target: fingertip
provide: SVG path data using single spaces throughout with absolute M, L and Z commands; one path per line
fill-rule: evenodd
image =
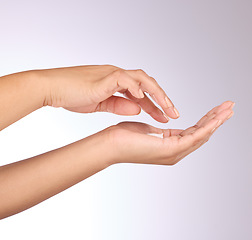
M 168 108 L 173 107 L 173 105 L 170 99 L 166 96 L 165 97 L 165 107 Z
M 234 114 L 233 110 L 227 118 L 227 120 L 231 118 Z
M 133 105 L 133 104 L 126 109 L 125 110 L 124 114 L 123 115 L 133 116 L 135 115 L 139 115 L 141 112 L 141 108 L 137 105 Z
M 139 96 L 140 98 L 144 98 L 145 96 L 141 88 L 139 88 Z
M 169 107 L 168 109 L 164 109 L 167 115 L 171 118 L 176 119 L 180 117 L 180 115 L 178 111 L 175 107 Z
M 174 111 L 176 115 L 177 119 L 178 117 L 179 119 L 180 115 L 177 109 L 174 107 Z
M 141 113 L 141 109 L 138 105 L 138 110 L 136 114 L 134 115 L 139 115 Z
M 166 124 L 167 122 L 168 124 L 169 120 L 168 116 L 164 113 L 163 112 L 163 116 Z
M 235 103 L 233 101 L 229 100 L 226 101 L 224 101 L 220 106 L 222 105 L 223 106 L 226 108 L 227 108 L 231 107 L 232 109 Z

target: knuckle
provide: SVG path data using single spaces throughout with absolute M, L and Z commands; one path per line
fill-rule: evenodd
M 95 109 L 94 112 L 101 112 L 101 103 L 99 103 Z
M 198 144 L 202 141 L 200 139 L 195 139 L 193 142 L 193 146 L 199 145 Z
M 176 163 L 180 161 L 180 159 L 177 159 L 169 163 L 169 165 L 174 166 L 176 164 L 178 164 Z
M 112 77 L 117 78 L 121 77 L 124 73 L 124 70 L 122 69 L 117 69 L 113 72 L 112 73 Z
M 206 138 L 202 143 L 202 145 L 207 142 L 209 141 L 210 137 L 210 136 Z
M 157 83 L 157 81 L 152 77 L 149 78 L 155 83 Z
M 105 64 L 104 66 L 108 68 L 115 69 L 115 70 L 119 68 L 115 66 L 110 64 Z
M 136 73 L 142 75 L 146 75 L 146 73 L 141 69 L 136 69 Z
M 212 131 L 212 129 L 208 129 L 207 132 L 207 136 L 211 135 Z
M 173 163 L 174 164 L 181 160 L 182 158 L 182 154 L 178 154 L 174 160 Z

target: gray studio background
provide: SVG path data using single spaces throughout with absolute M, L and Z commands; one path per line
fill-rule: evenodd
M 119 1 L 113 0 L 102 1 L 60 0 L 26 1 L 0 0 L 0 76 L 24 70 L 96 64 L 111 64 L 127 69 L 141 68 L 158 81 L 179 110 L 181 117 L 166 124 L 157 123 L 143 112 L 138 116 L 130 117 L 116 116 L 108 113 L 80 114 L 47 107 L 33 113 L 0 132 L 0 165 L 20 160 L 54 149 L 78 140 L 118 122 L 128 120 L 145 122 L 158 127 L 175 128 L 186 128 L 195 123 L 210 109 L 226 100 L 236 101 L 235 115 L 216 132 L 208 143 L 174 166 L 164 166 L 129 164 L 120 164 L 114 165 L 96 174 L 82 182 L 28 210 L 0 221 L 0 239 L 46 239 L 133 240 L 169 239 L 178 240 L 187 239 L 198 240 L 227 239 L 232 240 L 239 239 L 248 240 L 252 238 L 252 197 L 251 128 L 252 26 L 252 2 L 248 0 L 180 1 L 146 1 L 135 0 Z

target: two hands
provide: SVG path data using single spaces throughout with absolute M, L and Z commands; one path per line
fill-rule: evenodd
M 102 131 L 76 142 L 55 150 L 31 158 L 5 165 L 0 167 L 0 219 L 10 216 L 29 208 L 55 195 L 109 166 L 118 163 L 137 163 L 167 165 L 173 165 L 204 144 L 218 127 L 233 115 L 232 109 L 234 102 L 226 101 L 219 106 L 215 107 L 199 120 L 197 124 L 184 130 L 180 129 L 160 129 L 140 122 L 123 122 L 107 128 Z M 62 107 L 71 111 L 86 113 L 98 111 L 105 111 L 122 115 L 137 115 L 142 109 L 153 118 L 162 123 L 167 123 L 170 118 L 176 119 L 180 116 L 174 105 L 156 81 L 141 70 L 126 70 L 110 65 L 91 65 L 85 66 L 39 70 L 35 70 L 8 75 L 0 78 L 0 130 L 35 110 L 44 106 Z M 153 103 L 146 93 L 161 107 L 162 111 Z M 122 93 L 126 98 L 114 96 L 116 92 Z M 149 134 L 163 134 L 163 139 Z
M 169 117 L 175 119 L 179 117 L 179 113 L 172 102 L 154 78 L 148 75 L 142 69 L 134 70 L 125 70 L 112 65 L 89 65 L 75 67 L 50 69 L 44 70 L 34 70 L 37 76 L 47 89 L 43 104 L 56 107 L 62 107 L 73 112 L 89 113 L 97 111 L 104 111 L 122 115 L 134 115 L 139 114 L 142 109 L 157 121 L 164 123 L 169 122 Z M 233 115 L 232 109 L 235 104 L 231 101 L 227 101 L 215 107 L 199 120 L 197 124 L 184 130 L 180 129 L 159 129 L 143 123 L 131 122 L 123 122 L 103 130 L 100 134 L 106 136 L 104 140 L 115 150 L 110 163 L 128 162 L 169 165 L 173 165 L 198 148 L 208 141 L 215 130 L 228 119 Z M 155 106 L 146 93 L 162 108 L 163 112 Z M 154 136 L 150 136 L 151 133 L 164 134 L 162 139 Z M 114 96 L 116 92 L 122 93 L 126 98 Z

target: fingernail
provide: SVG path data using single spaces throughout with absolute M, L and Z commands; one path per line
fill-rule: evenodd
M 216 124 L 216 126 L 212 129 L 211 133 L 212 133 L 222 124 L 222 120 L 219 120 Z
M 212 128 L 211 134 L 212 133 L 216 130 L 216 126 L 213 130 Z
M 219 120 L 217 123 L 216 128 L 220 126 L 222 124 L 222 120 Z
M 141 98 L 144 98 L 144 94 L 142 90 L 140 88 L 139 90 L 139 94 Z
M 173 106 L 169 100 L 167 96 L 165 98 L 166 108 L 172 107 Z
M 158 103 L 156 98 L 154 94 L 152 95 L 151 95 L 153 99 L 156 103 Z
M 234 112 L 233 112 L 228 116 L 227 120 L 231 118 L 233 116 Z
M 235 102 L 234 101 L 231 107 L 232 108 L 235 106 Z
M 168 117 L 164 112 L 163 115 L 167 120 L 168 122 L 169 120 L 169 118 Z
M 180 116 L 178 110 L 174 107 L 173 109 L 177 117 L 179 117 Z

